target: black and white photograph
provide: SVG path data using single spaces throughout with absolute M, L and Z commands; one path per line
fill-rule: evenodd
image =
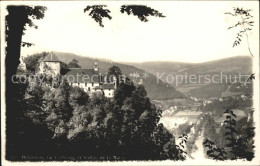
M 168 0 L 156 1 L 120 1 L 1 1 L 1 151 L 2 166 L 23 165 L 223 165 L 260 165 L 259 102 L 259 1 L 172 1 Z

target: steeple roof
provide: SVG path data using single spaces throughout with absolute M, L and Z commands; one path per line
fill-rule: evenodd
M 60 61 L 56 55 L 52 52 L 50 53 L 41 61 L 46 62 L 60 62 Z

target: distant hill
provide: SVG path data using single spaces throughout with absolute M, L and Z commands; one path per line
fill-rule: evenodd
M 233 73 L 238 73 L 251 74 L 252 68 L 252 58 L 248 56 L 238 56 L 234 57 L 228 58 L 218 60 L 200 63 L 191 63 L 173 62 L 169 62 L 159 61 L 153 62 L 131 63 L 126 63 L 131 65 L 150 72 L 153 73 L 159 72 L 159 73 L 180 74 L 186 73 L 189 74 L 202 74 L 207 73 L 205 74 L 212 73 L 217 73 L 221 72 L 235 74 Z
M 219 73 L 221 72 L 229 74 L 236 74 L 240 73 L 247 74 L 253 74 L 251 73 L 252 69 L 252 57 L 248 56 L 237 56 L 235 57 L 227 58 L 219 60 L 212 61 L 208 62 L 193 64 L 186 68 L 185 70 L 179 71 L 176 73 L 181 73 L 186 72 L 190 74 L 198 74 Z
M 128 64 L 144 70 L 149 71 L 149 72 L 154 74 L 155 76 L 158 73 L 163 73 L 165 72 L 170 73 L 174 73 L 180 70 L 185 69 L 192 65 L 192 63 L 173 62 L 156 61 L 152 61 L 154 62 L 146 62 L 136 63 L 130 62 L 132 63 L 126 63 Z
M 156 76 L 136 67 L 130 65 L 113 62 L 109 60 L 103 59 L 98 59 L 87 57 L 77 55 L 70 53 L 55 52 L 55 53 L 60 60 L 65 63 L 69 63 L 72 59 L 74 59 L 78 60 L 79 64 L 82 68 L 93 68 L 94 63 L 98 61 L 100 72 L 105 73 L 109 70 L 107 69 L 113 66 L 113 65 L 117 66 L 121 69 L 122 73 L 126 75 L 128 77 L 136 84 L 140 84 L 142 83 L 145 87 L 147 91 L 148 96 L 153 100 L 164 100 L 178 98 L 182 98 L 185 96 L 184 95 L 175 89 L 175 88 L 168 84 L 161 81 L 162 80 L 157 80 Z M 145 79 L 144 74 L 147 74 Z
M 198 81 L 199 75 L 209 75 L 210 81 L 213 75 L 227 75 L 228 78 L 235 75 L 239 76 L 239 73 L 243 75 L 248 75 L 252 74 L 252 58 L 249 56 L 239 56 L 235 57 L 227 58 L 208 62 L 200 63 L 191 63 L 169 62 L 155 62 L 133 63 L 130 64 L 132 65 L 152 73 L 156 75 L 157 74 L 162 75 L 161 79 L 165 82 L 168 75 L 172 75 L 176 78 L 179 78 L 177 82 L 176 79 L 172 82 L 167 81 L 178 90 L 186 94 L 191 95 L 197 97 L 207 98 L 214 97 L 220 97 L 223 92 L 226 92 L 228 87 L 230 87 L 230 83 L 226 84 L 225 78 L 224 76 L 222 80 L 222 84 L 218 84 L 210 82 L 205 82 L 207 81 L 204 77 L 200 77 L 200 82 Z M 190 76 L 191 75 L 196 75 L 196 83 L 190 82 L 185 82 L 185 76 Z M 248 91 L 251 91 L 249 86 L 249 88 L 241 88 L 240 92 L 248 93 Z M 213 79 L 218 82 L 221 82 L 217 76 Z M 232 77 L 232 81 L 234 78 Z M 233 93 L 229 93 L 230 95 Z

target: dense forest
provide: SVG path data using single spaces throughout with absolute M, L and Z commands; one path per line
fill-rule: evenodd
M 64 157 L 70 157 L 83 156 L 88 157 L 81 160 L 153 160 L 170 159 L 175 160 L 184 159 L 184 153 L 175 142 L 175 137 L 159 122 L 161 115 L 161 110 L 156 109 L 155 105 L 151 104 L 144 86 L 136 86 L 128 79 L 124 82 L 120 83 L 116 90 L 114 100 L 108 99 L 101 95 L 97 95 L 91 98 L 80 88 L 69 86 L 66 80 L 62 80 L 59 84 L 52 85 L 55 78 L 43 75 L 39 75 L 32 77 L 33 82 L 19 83 L 15 85 L 19 93 L 14 100 L 18 102 L 16 106 L 17 110 L 12 116 L 13 137 L 9 140 L 8 144 L 14 148 L 7 148 L 7 156 L 16 156 L 17 160 L 21 160 L 21 156 L 26 154 L 32 156 L 61 156 L 56 159 L 60 160 Z M 31 69 L 37 69 L 37 64 L 30 66 Z M 17 79 L 21 78 L 18 75 Z M 46 79 L 41 78 L 46 76 Z M 44 82 L 39 81 L 44 80 Z

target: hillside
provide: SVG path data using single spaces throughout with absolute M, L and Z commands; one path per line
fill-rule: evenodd
M 189 74 L 194 74 L 217 73 L 224 72 L 222 73 L 233 74 L 241 73 L 246 74 L 251 74 L 252 68 L 252 58 L 248 56 L 239 56 L 235 57 L 227 58 L 224 59 L 207 62 L 195 64 L 190 65 L 187 69 L 180 71 L 176 72 L 179 73 L 187 72 Z
M 239 75 L 239 73 L 243 75 L 250 75 L 252 70 L 252 58 L 248 56 L 239 56 L 235 57 L 227 58 L 208 62 L 200 63 L 190 63 L 168 62 L 154 62 L 134 63 L 130 63 L 133 65 L 142 69 L 144 69 L 156 75 L 158 72 L 164 82 L 167 81 L 166 77 L 171 74 L 176 79 L 172 82 L 168 82 L 178 90 L 185 94 L 194 96 L 199 97 L 207 98 L 214 97 L 220 97 L 222 93 L 226 92 L 228 87 L 230 86 L 229 76 L 233 82 L 234 78 L 234 75 Z M 211 78 L 215 75 L 219 75 L 214 78 L 214 82 L 221 82 L 218 76 L 222 75 L 227 75 L 228 83 L 226 83 L 226 79 L 224 76 L 221 83 L 213 83 Z M 185 76 L 188 77 L 193 74 L 196 78 L 195 82 L 185 82 Z M 246 92 L 251 91 L 249 86 L 249 88 L 242 88 L 240 92 Z M 209 74 L 210 81 L 207 81 L 204 76 Z M 199 75 L 203 76 L 199 79 Z
M 180 70 L 182 70 L 192 65 L 192 63 L 173 62 L 156 61 L 152 61 L 154 62 L 146 62 L 136 63 L 130 62 L 132 63 L 126 63 L 128 64 L 144 70 L 149 71 L 149 72 L 154 74 L 155 76 L 158 73 L 163 73 L 165 72 L 170 73 L 174 73 Z
M 156 76 L 146 72 L 143 70 L 133 66 L 114 62 L 108 60 L 102 59 L 98 59 L 86 57 L 81 56 L 70 53 L 55 52 L 55 53 L 59 59 L 63 62 L 68 63 L 73 59 L 74 59 L 78 60 L 79 64 L 82 68 L 93 68 L 94 63 L 97 62 L 99 63 L 99 68 L 102 73 L 106 73 L 108 69 L 109 68 L 114 65 L 119 67 L 121 69 L 122 73 L 126 75 L 128 77 L 136 84 L 140 83 L 142 82 L 145 87 L 147 91 L 148 96 L 153 100 L 162 100 L 178 98 L 182 98 L 185 96 L 184 95 L 168 84 L 164 83 L 160 80 L 159 79 L 157 83 L 157 79 Z M 143 77 L 145 73 L 148 74 L 146 78 Z

